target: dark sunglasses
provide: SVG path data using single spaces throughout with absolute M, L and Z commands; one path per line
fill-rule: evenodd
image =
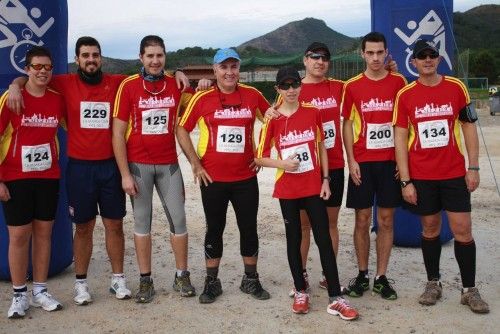
M 299 81 L 292 81 L 294 82 L 289 82 L 281 83 L 277 85 L 280 90 L 287 90 L 291 87 L 295 89 L 299 88 L 301 86 L 301 82 Z
M 28 66 L 38 71 L 42 69 L 43 67 L 46 71 L 50 71 L 52 70 L 54 66 L 51 64 L 29 64 Z
M 326 55 L 322 54 L 314 53 L 310 53 L 305 56 L 308 57 L 314 60 L 318 60 L 321 59 L 326 62 L 330 60 L 330 57 Z
M 420 60 L 425 60 L 428 56 L 431 59 L 435 59 L 439 57 L 439 54 L 434 52 L 430 53 L 421 53 L 416 56 L 416 58 Z

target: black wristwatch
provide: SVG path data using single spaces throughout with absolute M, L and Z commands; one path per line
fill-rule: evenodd
M 408 185 L 412 183 L 412 180 L 408 180 L 406 181 L 400 180 L 400 184 L 401 188 L 405 188 Z

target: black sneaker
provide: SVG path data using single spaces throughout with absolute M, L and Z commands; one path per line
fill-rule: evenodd
M 393 287 L 392 288 L 391 283 L 394 284 L 394 280 L 388 280 L 386 276 L 385 275 L 381 275 L 378 279 L 374 279 L 373 292 L 380 294 L 382 298 L 389 300 L 393 300 L 397 299 L 397 294 Z
M 190 272 L 188 271 L 183 271 L 181 275 L 182 276 L 177 276 L 177 272 L 174 278 L 173 289 L 178 292 L 180 292 L 180 295 L 184 297 L 192 297 L 196 295 L 196 293 L 195 289 L 192 285 L 190 279 Z
M 204 289 L 202 293 L 199 297 L 199 302 L 203 304 L 213 303 L 216 299 L 216 298 L 222 294 L 222 288 L 220 279 L 208 276 L 207 276 L 205 280 L 205 282 Z
M 369 278 L 363 275 L 358 275 L 358 276 L 350 280 L 347 290 L 347 294 L 352 297 L 361 297 L 365 290 L 366 292 L 369 288 Z
M 140 279 L 140 283 L 138 292 L 136 294 L 135 299 L 137 303 L 148 303 L 152 301 L 155 294 L 154 286 L 153 281 L 150 277 L 141 277 Z
M 240 290 L 245 293 L 252 295 L 255 299 L 262 300 L 266 300 L 270 298 L 270 294 L 263 288 L 259 280 L 258 272 L 253 276 L 243 275 L 242 281 L 240 286 Z

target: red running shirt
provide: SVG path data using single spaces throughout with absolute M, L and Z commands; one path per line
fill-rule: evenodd
M 327 150 L 328 158 L 328 165 L 330 170 L 344 167 L 344 162 L 342 140 L 340 127 L 341 119 L 341 112 L 340 107 L 344 83 L 341 80 L 327 79 L 319 83 L 302 83 L 301 90 L 299 97 L 299 101 L 311 104 L 320 110 L 323 122 L 324 140 L 324 144 Z
M 148 164 L 172 164 L 177 162 L 175 135 L 175 129 L 181 97 L 181 92 L 177 87 L 175 80 L 171 75 L 165 75 L 163 80 L 152 82 L 145 81 L 139 74 L 128 77 L 123 81 L 117 93 L 113 117 L 129 123 L 126 134 L 127 158 L 129 162 Z
M 288 117 L 282 116 L 267 121 L 262 128 L 257 154 L 257 158 L 270 157 L 272 146 L 278 151 L 278 159 L 285 159 L 293 155 L 298 154 L 298 158 L 300 162 L 298 170 L 294 172 L 287 172 L 282 169 L 277 169 L 276 179 L 273 197 L 283 199 L 296 199 L 320 194 L 321 188 L 321 172 L 318 143 L 323 141 L 324 137 L 322 125 L 323 123 L 319 109 L 307 104 L 301 104 L 297 111 Z
M 19 116 L 7 109 L 6 102 L 8 92 L 4 93 L 0 99 L 0 132 L 1 136 L 0 145 L 0 177 L 2 181 L 9 181 L 21 179 L 41 178 L 48 179 L 57 179 L 61 176 L 58 162 L 59 148 L 56 135 L 58 126 L 63 120 L 65 109 L 64 98 L 58 93 L 47 88 L 43 97 L 32 96 L 23 88 L 22 95 L 25 106 L 24 112 Z
M 195 94 L 191 100 L 179 124 L 190 133 L 197 125 L 200 131 L 197 152 L 203 167 L 214 181 L 225 182 L 230 182 L 248 179 L 257 174 L 249 167 L 254 160 L 255 143 L 254 138 L 254 125 L 256 117 L 262 119 L 262 116 L 269 107 L 269 103 L 257 89 L 239 83 L 237 89 L 229 94 L 224 94 L 214 87 L 208 90 Z
M 471 102 L 466 88 L 461 81 L 452 77 L 443 76 L 441 82 L 437 85 L 432 87 L 423 85 L 417 81 L 410 84 L 400 91 L 396 99 L 394 121 L 395 126 L 409 129 L 408 156 L 410 177 L 414 179 L 431 180 L 441 180 L 461 177 L 466 174 L 464 156 L 461 143 L 460 130 L 459 111 Z
M 126 76 L 105 74 L 103 76 L 102 82 L 96 85 L 90 85 L 81 80 L 78 74 L 65 74 L 63 75 L 55 75 L 51 81 L 50 86 L 62 94 L 63 94 L 66 102 L 67 117 L 68 143 L 68 156 L 72 158 L 83 160 L 104 160 L 114 157 L 111 140 L 112 135 L 111 128 L 111 115 L 113 110 L 116 93 L 120 84 Z
M 394 102 L 398 91 L 406 85 L 406 81 L 402 75 L 390 71 L 385 78 L 376 81 L 370 79 L 363 73 L 347 81 L 344 88 L 342 100 L 342 114 L 344 118 L 353 121 L 353 135 L 354 133 L 353 149 L 354 157 L 357 162 L 395 160 L 394 143 L 394 135 L 392 123 Z

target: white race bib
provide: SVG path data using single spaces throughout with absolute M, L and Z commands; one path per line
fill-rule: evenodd
M 310 151 L 308 143 L 304 143 L 299 145 L 294 146 L 281 150 L 282 159 L 286 159 L 297 154 L 296 160 L 297 158 L 299 161 L 299 168 L 295 171 L 284 171 L 290 173 L 302 173 L 310 171 L 314 169 L 313 158 Z
M 447 120 L 432 120 L 434 121 L 429 121 L 418 123 L 418 129 L 420 142 L 422 148 L 435 148 L 440 147 L 447 146 L 449 142 L 449 129 Z
M 80 128 L 97 129 L 109 129 L 110 119 L 110 102 L 95 102 L 81 101 L 80 104 Z
M 44 144 L 33 146 L 22 146 L 22 172 L 42 171 L 46 170 L 50 168 L 52 164 L 52 159 L 50 147 L 50 144 L 46 143 L 48 144 Z
M 393 128 L 392 123 L 385 123 L 381 124 L 371 123 L 367 123 L 367 127 L 366 146 L 367 149 L 382 149 L 387 148 L 394 147 L 394 143 Z
M 243 153 L 245 148 L 245 127 L 235 126 L 221 126 L 223 125 L 217 127 L 217 141 L 216 150 L 217 152 L 232 153 Z
M 155 135 L 164 134 L 168 133 L 169 109 L 150 109 L 142 111 L 142 135 Z
M 325 136 L 324 143 L 326 149 L 330 149 L 334 147 L 335 145 L 335 140 L 336 134 L 335 123 L 333 120 L 328 122 L 324 122 L 323 124 L 324 138 Z

